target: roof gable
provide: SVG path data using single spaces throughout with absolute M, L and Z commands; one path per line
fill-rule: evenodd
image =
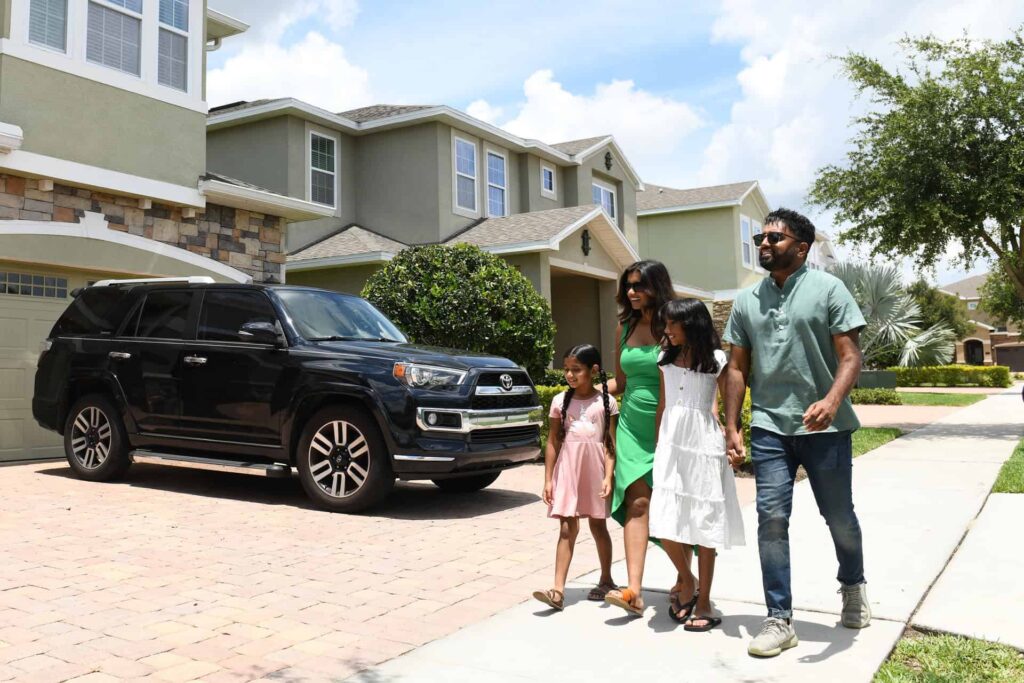
M 694 188 L 679 189 L 651 184 L 647 184 L 645 190 L 636 194 L 638 212 L 648 211 L 683 210 L 719 205 L 726 206 L 739 204 L 758 184 L 756 180 L 728 184 Z

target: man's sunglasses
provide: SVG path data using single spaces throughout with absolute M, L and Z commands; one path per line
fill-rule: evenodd
M 783 232 L 770 232 L 766 233 L 758 233 L 752 236 L 753 241 L 756 246 L 760 246 L 766 239 L 770 245 L 775 245 L 787 238 L 797 239 L 796 238 Z

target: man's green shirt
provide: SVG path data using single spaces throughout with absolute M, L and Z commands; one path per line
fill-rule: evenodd
M 738 293 L 724 335 L 725 342 L 750 350 L 751 362 L 749 378 L 752 406 L 752 425 L 783 435 L 808 434 L 802 422 L 804 412 L 811 404 L 824 398 L 834 383 L 838 362 L 832 336 L 863 327 L 866 323 L 857 303 L 841 280 L 820 270 L 813 270 L 804 265 L 792 274 L 780 289 L 771 276 Z M 825 431 L 856 430 L 860 425 L 847 396 L 842 402 L 832 423 Z

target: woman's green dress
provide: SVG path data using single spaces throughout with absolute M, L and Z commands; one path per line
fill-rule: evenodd
M 620 366 L 627 379 L 617 424 L 614 486 L 611 510 L 612 517 L 621 524 L 625 524 L 625 491 L 634 482 L 642 478 L 653 487 L 652 471 L 656 440 L 655 416 L 660 392 L 661 373 L 657 363 L 661 347 L 657 344 L 635 347 L 626 346 L 627 331 L 624 326 L 621 342 Z

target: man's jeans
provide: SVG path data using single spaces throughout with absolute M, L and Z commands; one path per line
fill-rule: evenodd
M 792 509 L 793 488 L 798 465 L 804 465 L 820 512 L 830 529 L 839 563 L 838 581 L 847 585 L 864 583 L 861 532 L 852 501 L 852 448 L 851 431 L 828 432 L 794 436 L 786 436 L 756 427 L 751 430 L 751 455 L 757 483 L 758 541 L 765 599 L 769 616 L 790 620 L 792 613 L 792 602 L 789 539 L 789 520 Z

